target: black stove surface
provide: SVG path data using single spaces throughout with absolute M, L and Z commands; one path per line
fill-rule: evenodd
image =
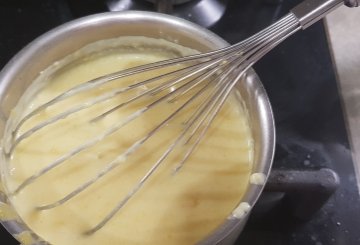
M 254 244 L 298 245 L 309 244 L 319 245 L 338 244 L 360 244 L 360 234 L 358 230 L 360 223 L 360 202 L 346 129 L 337 85 L 323 23 L 320 22 L 306 30 L 298 33 L 291 37 L 256 64 L 255 68 L 267 91 L 274 110 L 277 130 L 277 141 L 274 168 L 278 170 L 295 169 L 311 170 L 325 167 L 335 170 L 339 176 L 341 183 L 337 191 L 311 220 L 306 221 L 293 217 L 284 204 L 274 205 L 268 212 L 261 214 L 254 212 L 236 244 Z M 0 69 L 4 66 L 9 59 L 25 45 L 44 32 L 62 23 L 81 16 L 106 11 L 105 1 L 93 0 L 15 0 L 0 0 Z M 231 43 L 236 43 L 281 17 L 300 1 L 296 0 L 277 1 L 273 0 L 230 0 L 226 12 L 222 19 L 210 29 Z M 0 235 L 0 244 L 18 244 L 1 226 Z

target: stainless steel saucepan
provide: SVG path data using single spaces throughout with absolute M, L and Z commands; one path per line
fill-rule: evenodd
M 42 71 L 50 65 L 86 45 L 95 41 L 123 36 L 144 36 L 165 39 L 203 52 L 221 48 L 229 44 L 210 31 L 185 20 L 167 15 L 136 11 L 134 12 L 122 12 L 104 13 L 83 18 L 70 22 L 52 30 L 32 42 L 15 56 L 5 67 L 0 74 L 0 138 L 3 134 L 5 124 L 12 110 L 28 86 L 38 75 Z M 255 155 L 252 173 L 268 176 L 271 166 L 274 152 L 275 140 L 275 129 L 271 107 L 265 91 L 257 75 L 253 70 L 249 70 L 245 79 L 237 85 L 236 89 L 240 92 L 248 110 L 251 122 L 252 131 L 255 143 Z M 244 209 L 244 214 L 239 216 L 229 216 L 219 228 L 199 244 L 232 244 L 235 240 L 245 225 L 250 210 Z M 3 215 L 2 225 L 16 238 L 20 234 L 29 230 L 12 209 L 7 196 L 3 191 L 0 195 L 0 210 L 6 210 L 7 215 Z M 253 207 L 263 189 L 265 182 L 251 182 L 242 201 Z M 42 239 L 33 234 L 31 244 L 43 244 Z M 6 168 L 4 160 L 0 164 L 0 171 Z

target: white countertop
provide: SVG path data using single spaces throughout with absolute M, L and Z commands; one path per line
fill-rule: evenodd
M 351 9 L 344 6 L 338 9 L 326 17 L 325 21 L 327 26 L 329 39 L 338 78 L 338 83 L 342 99 L 346 122 L 352 153 L 353 160 L 355 164 L 355 169 L 357 177 L 358 186 L 360 190 L 360 7 Z

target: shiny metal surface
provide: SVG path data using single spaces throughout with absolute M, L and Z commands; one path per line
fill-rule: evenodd
M 327 14 L 345 3 L 344 2 L 343 0 L 306 0 L 291 10 L 299 20 L 303 29 L 305 29 L 324 17 Z
M 167 2 L 169 2 L 171 4 L 182 4 L 186 3 L 190 1 L 195 1 L 193 0 L 167 0 Z M 162 1 L 164 0 L 144 0 L 142 1 L 146 1 L 154 3 L 157 3 Z
M 36 40 L 25 48 L 8 63 L 0 75 L 0 100 L 1 122 L 3 126 L 22 93 L 36 76 L 49 65 L 85 45 L 98 40 L 115 37 L 120 35 L 140 35 L 166 39 L 170 41 L 175 41 L 185 46 L 191 47 L 203 52 L 224 47 L 228 44 L 207 30 L 188 22 L 174 17 L 151 13 L 139 12 L 124 12 L 122 13 L 109 13 L 96 15 L 80 19 L 61 26 L 49 32 Z M 271 166 L 274 151 L 275 135 L 272 111 L 266 94 L 256 74 L 250 70 L 245 81 L 237 84 L 237 89 L 242 96 L 249 110 L 249 115 L 253 123 L 252 128 L 255 140 L 255 161 L 253 173 L 263 173 L 268 176 Z M 239 232 L 245 224 L 248 213 L 241 219 L 231 217 L 209 237 L 202 242 L 202 244 L 230 244 L 234 242 Z M 253 206 L 263 189 L 263 185 L 250 184 L 249 188 L 243 200 Z M 8 220 L 2 224 L 13 234 L 19 234 L 24 228 L 23 224 L 12 220 Z M 9 203 L 5 196 L 0 196 L 0 202 Z M 6 167 L 2 161 L 0 167 L 2 172 Z
M 295 7 L 292 12 L 264 30 L 241 42 L 226 48 L 207 53 L 199 54 L 142 66 L 110 74 L 77 86 L 61 94 L 33 111 L 18 122 L 11 131 L 10 135 L 17 135 L 21 125 L 31 117 L 36 115 L 51 105 L 59 102 L 70 96 L 95 87 L 99 87 L 113 80 L 134 75 L 145 72 L 183 64 L 185 68 L 133 84 L 127 88 L 122 88 L 107 95 L 105 94 L 79 107 L 72 108 L 55 117 L 36 125 L 18 137 L 10 137 L 4 141 L 10 142 L 11 147 L 4 147 L 5 158 L 10 159 L 14 150 L 20 142 L 39 130 L 61 119 L 102 101 L 113 97 L 118 94 L 161 79 L 166 79 L 160 85 L 129 99 L 125 104 L 132 103 L 144 96 L 155 91 L 160 91 L 176 84 L 181 86 L 139 110 L 135 111 L 126 118 L 124 122 L 120 122 L 102 134 L 73 149 L 28 178 L 11 194 L 15 195 L 20 191 L 30 185 L 40 177 L 79 153 L 91 147 L 106 137 L 128 124 L 151 108 L 157 105 L 170 96 L 176 96 L 199 84 L 202 88 L 182 106 L 149 132 L 142 136 L 140 140 L 133 143 L 124 153 L 108 164 L 106 168 L 98 173 L 96 177 L 87 181 L 72 192 L 53 203 L 47 204 L 37 208 L 41 210 L 51 209 L 63 204 L 83 191 L 120 165 L 117 159 L 126 158 L 136 151 L 184 108 L 203 93 L 199 91 L 211 90 L 210 96 L 201 102 L 199 110 L 194 112 L 186 126 L 172 144 L 169 144 L 165 152 L 142 178 L 139 182 L 135 184 L 125 196 L 96 226 L 85 232 L 89 235 L 94 233 L 103 228 L 143 186 L 147 180 L 151 176 L 167 157 L 183 139 L 196 137 L 176 168 L 176 172 L 182 167 L 204 136 L 234 86 L 241 80 L 244 73 L 257 61 L 289 36 L 298 31 L 300 27 L 305 28 L 313 23 L 344 2 L 340 1 L 311 1 L 307 0 Z M 217 86 L 210 90 L 206 79 L 210 78 Z M 121 104 L 100 116 L 100 118 L 115 111 Z M 220 73 L 212 78 L 216 72 Z
M 140 140 L 133 142 L 125 152 L 119 155 L 93 178 L 78 186 L 70 193 L 51 203 L 36 207 L 41 211 L 54 208 L 62 205 L 79 194 L 121 165 L 119 159 L 126 158 L 137 152 L 142 145 L 153 138 L 161 128 L 170 123 L 172 119 L 206 91 L 210 93 L 199 105 L 199 110 L 195 110 L 178 136 L 175 137 L 174 142 L 169 144 L 162 156 L 157 160 L 139 182 L 135 184 L 117 205 L 97 224 L 84 233 L 90 235 L 103 228 L 136 194 L 175 148 L 182 143 L 183 138 L 188 143 L 189 147 L 181 158 L 180 162 L 175 167 L 175 174 L 179 171 L 205 135 L 215 117 L 236 84 L 242 80 L 245 72 L 264 55 L 282 41 L 300 29 L 299 22 L 293 14 L 289 14 L 272 25 L 251 37 L 233 46 L 211 52 L 157 62 L 110 74 L 89 81 L 74 87 L 35 109 L 24 117 L 14 122 L 15 124 L 9 127 L 10 134 L 4 138 L 11 146 L 4 145 L 4 155 L 7 162 L 11 158 L 16 147 L 24 140 L 43 128 L 79 111 L 143 85 L 150 85 L 161 79 L 162 83 L 133 97 L 91 120 L 98 120 L 127 104 L 133 104 L 143 97 L 170 88 L 176 84 L 178 88 L 173 89 L 171 93 L 166 94 L 145 106 L 132 112 L 128 117 L 112 126 L 105 132 L 73 149 L 69 152 L 61 156 L 34 174 L 25 179 L 10 195 L 16 195 L 22 190 L 33 183 L 38 179 L 81 152 L 88 149 L 141 116 L 146 112 L 169 98 L 177 97 L 194 87 L 202 87 L 190 99 L 152 130 L 141 136 Z M 102 94 L 85 103 L 66 110 L 61 113 L 34 126 L 18 136 L 19 128 L 30 118 L 37 115 L 52 105 L 60 102 L 74 95 L 95 87 L 99 88 L 103 85 L 120 78 L 129 77 L 152 70 L 161 70 L 165 67 L 175 67 L 174 71 L 165 74 L 132 84 L 131 86 L 114 90 L 107 94 Z M 212 88 L 208 80 L 212 81 L 216 86 Z M 178 69 L 177 64 L 182 64 L 184 68 Z
M 194 1 L 184 0 L 177 2 L 177 0 L 174 6 L 170 1 L 166 0 L 148 0 L 155 4 L 150 4 L 146 2 L 146 0 L 139 1 L 129 0 L 108 0 L 107 2 L 108 8 L 112 11 L 140 10 L 145 11 L 152 11 L 156 10 L 164 13 L 183 18 L 198 24 L 204 27 L 209 27 L 215 24 L 222 17 L 225 12 L 228 0 L 196 0 Z
M 5 141 L 12 145 L 4 148 L 4 155 L 7 160 L 11 158 L 16 147 L 24 140 L 40 130 L 72 114 L 93 106 L 101 102 L 132 90 L 144 85 L 151 85 L 161 79 L 162 83 L 142 92 L 98 116 L 91 120 L 96 121 L 115 111 L 125 105 L 135 103 L 147 95 L 156 93 L 176 85 L 178 87 L 145 106 L 132 112 L 128 117 L 112 126 L 105 132 L 73 149 L 69 152 L 61 156 L 33 175 L 29 177 L 10 194 L 15 195 L 41 177 L 81 152 L 88 149 L 141 116 L 147 111 L 163 103 L 170 98 L 172 100 L 195 87 L 201 87 L 199 91 L 190 97 L 190 99 L 152 130 L 142 136 L 140 140 L 134 142 L 127 150 L 112 161 L 92 179 L 77 187 L 70 193 L 51 203 L 36 208 L 40 211 L 54 208 L 63 204 L 82 192 L 122 163 L 118 159 L 126 158 L 135 153 L 145 142 L 149 141 L 167 124 L 179 113 L 189 106 L 206 91 L 210 93 L 199 105 L 199 110 L 195 110 L 188 120 L 186 126 L 168 147 L 165 152 L 151 168 L 108 215 L 97 225 L 85 233 L 92 234 L 105 226 L 122 207 L 140 190 L 147 180 L 151 176 L 167 157 L 183 140 L 188 139 L 189 148 L 175 168 L 175 174 L 179 171 L 205 135 L 215 117 L 236 84 L 243 80 L 244 73 L 260 58 L 279 43 L 301 28 L 293 14 L 288 14 L 282 19 L 260 32 L 238 44 L 211 52 L 157 62 L 110 74 L 85 82 L 66 91 L 44 104 L 35 109 L 12 125 L 10 136 Z M 120 88 L 100 95 L 87 102 L 64 111 L 57 115 L 42 122 L 19 135 L 19 129 L 27 120 L 39 114 L 51 106 L 64 100 L 69 97 L 95 87 L 99 88 L 107 83 L 120 78 L 129 77 L 152 70 L 160 70 L 165 67 L 176 69 L 171 72 L 146 80 L 135 83 L 128 87 Z M 216 87 L 211 87 L 209 81 L 215 83 Z M 177 68 L 178 64 L 184 65 L 182 69 Z

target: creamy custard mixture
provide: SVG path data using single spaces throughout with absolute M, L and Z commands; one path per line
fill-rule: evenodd
M 127 244 L 196 244 L 221 225 L 239 204 L 248 185 L 253 158 L 253 143 L 247 114 L 237 95 L 232 94 L 212 124 L 207 134 L 195 151 L 178 172 L 173 172 L 196 137 L 182 143 L 164 160 L 156 171 L 122 208 L 100 229 L 90 234 L 86 233 L 100 223 L 129 193 L 164 153 L 188 124 L 191 113 L 195 112 L 205 97 L 206 93 L 184 110 L 136 149 L 125 156 L 124 152 L 150 132 L 190 98 L 190 93 L 174 100 L 162 101 L 125 126 L 76 154 L 39 177 L 10 197 L 12 204 L 25 223 L 44 240 L 56 245 Z M 12 193 L 28 178 L 37 174 L 52 163 L 124 121 L 129 115 L 175 89 L 175 85 L 157 94 L 148 94 L 137 101 L 114 111 L 106 116 L 93 120 L 97 116 L 132 97 L 140 95 L 154 85 L 141 85 L 133 91 L 122 93 L 95 105 L 72 114 L 35 132 L 15 146 L 3 178 L 7 192 Z M 195 51 L 161 40 L 135 37 L 127 37 L 93 44 L 50 67 L 40 75 L 13 112 L 13 122 L 58 95 L 76 85 L 108 73 L 139 65 L 188 54 Z M 25 122 L 17 133 L 19 137 L 40 123 L 88 100 L 149 77 L 153 72 L 132 78 L 120 79 L 75 95 L 47 108 Z M 97 175 L 113 162 L 118 163 L 115 168 L 84 190 L 60 205 L 40 211 L 39 207 L 57 202 Z M 164 69 L 155 73 L 162 74 L 170 70 Z M 194 88 L 193 94 L 200 89 Z M 104 51 L 98 52 L 99 46 Z

